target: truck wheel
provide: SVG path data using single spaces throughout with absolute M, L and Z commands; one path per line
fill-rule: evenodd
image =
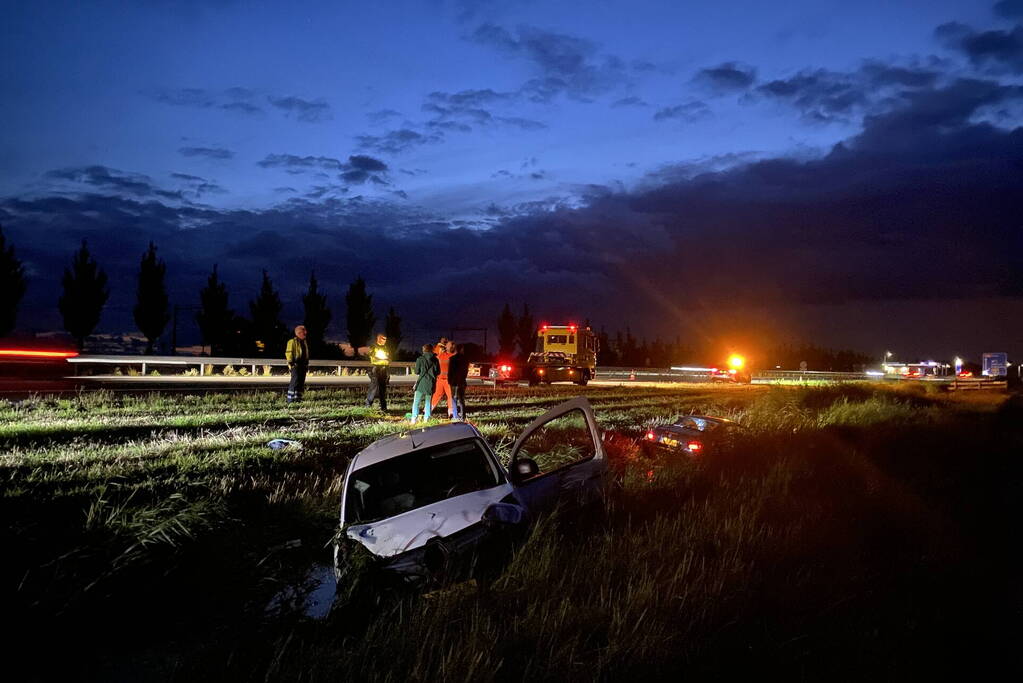
M 530 377 L 528 381 L 528 386 L 530 387 L 534 387 L 538 385 L 539 383 L 537 379 L 533 377 Z
M 580 375 L 580 377 L 575 383 L 580 386 L 586 386 L 590 378 L 588 371 L 584 371 Z

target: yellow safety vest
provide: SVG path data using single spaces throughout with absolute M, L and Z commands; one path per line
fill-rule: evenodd
M 370 349 L 369 358 L 372 365 L 377 366 L 388 366 L 390 361 L 388 352 L 386 347 L 373 345 Z

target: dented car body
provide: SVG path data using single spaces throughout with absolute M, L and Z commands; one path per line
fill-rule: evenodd
M 524 537 L 535 518 L 559 505 L 598 500 L 607 475 L 607 463 L 595 417 L 586 398 L 577 398 L 559 405 L 533 421 L 513 444 L 507 468 L 474 425 L 454 423 L 394 435 L 375 442 L 354 457 L 348 468 L 341 502 L 340 529 L 335 547 L 335 562 L 340 582 L 350 568 L 354 554 L 367 559 L 375 567 L 406 584 L 416 585 L 432 578 L 448 577 L 470 571 L 479 563 L 494 558 L 515 541 Z M 569 445 L 555 443 L 568 432 L 560 426 L 572 424 L 574 437 Z

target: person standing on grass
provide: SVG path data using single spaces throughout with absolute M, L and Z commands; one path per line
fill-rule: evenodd
M 307 340 L 307 331 L 304 325 L 297 325 L 294 330 L 294 337 L 287 344 L 285 355 L 291 375 L 285 401 L 289 404 L 302 401 L 309 361 L 309 353 Z
M 469 367 L 469 363 L 462 344 L 453 344 L 454 354 L 449 358 L 448 375 L 448 380 L 454 400 L 454 412 L 461 420 L 465 420 L 465 397 Z
M 420 401 L 424 408 L 423 422 L 427 422 L 431 419 L 432 409 L 431 403 L 440 369 L 439 362 L 433 352 L 433 348 L 429 343 L 422 346 L 422 354 L 416 361 L 414 371 L 417 377 L 414 387 L 414 396 L 411 415 L 411 424 L 417 423 Z
M 432 400 L 432 408 L 435 410 L 442 398 L 446 396 L 449 418 L 458 418 L 453 400 L 448 376 L 449 364 L 449 360 L 453 354 L 451 353 L 450 349 L 452 345 L 450 341 L 445 344 L 438 344 L 436 353 L 440 368 L 436 386 Z
M 371 364 L 369 375 L 370 382 L 365 405 L 368 409 L 379 398 L 381 411 L 387 412 L 387 388 L 389 381 L 389 374 L 390 354 L 386 346 L 387 338 L 385 334 L 381 333 L 376 336 L 376 343 L 368 347 L 361 347 L 358 352 L 366 354 Z

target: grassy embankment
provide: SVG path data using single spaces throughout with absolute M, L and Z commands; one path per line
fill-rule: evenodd
M 299 409 L 285 409 L 276 394 L 117 398 L 107 395 L 0 405 L 4 601 L 24 637 L 9 644 L 40 673 L 48 667 L 127 678 L 211 677 L 490 679 L 622 677 L 783 669 L 800 676 L 912 675 L 943 670 L 948 660 L 984 643 L 988 651 L 976 664 L 993 664 L 1007 643 L 1000 619 L 1019 607 L 1019 583 L 1008 563 L 1019 554 L 1011 507 L 1020 490 L 1016 457 L 1023 444 L 1020 407 L 977 397 L 960 399 L 859 385 L 813 388 L 587 389 L 625 479 L 601 520 L 549 519 L 499 580 L 485 590 L 470 586 L 429 596 L 379 616 L 361 633 L 331 621 L 311 623 L 296 610 L 265 610 L 270 598 L 284 586 L 300 583 L 311 563 L 326 560 L 346 459 L 374 439 L 401 428 L 398 412 L 384 420 L 360 407 L 358 392 L 314 391 Z M 652 460 L 640 456 L 633 442 L 646 422 L 692 411 L 722 413 L 744 422 L 751 432 L 730 451 L 700 462 Z M 492 442 L 507 444 L 536 414 L 579 390 L 565 386 L 553 392 L 479 390 L 474 419 Z M 303 441 L 301 451 L 269 451 L 264 442 L 278 435 Z

